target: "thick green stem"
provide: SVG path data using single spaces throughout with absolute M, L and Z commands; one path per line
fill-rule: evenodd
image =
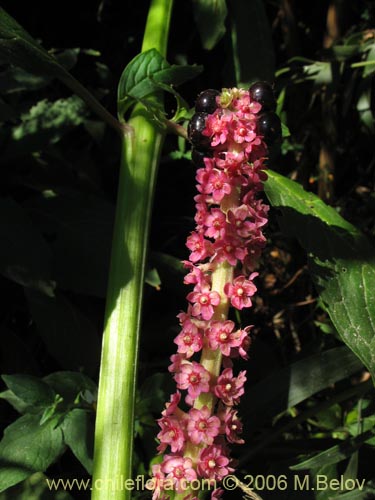
M 138 354 L 138 349 L 145 262 L 154 187 L 164 134 L 151 119 L 144 108 L 137 106 L 132 114 L 123 138 L 123 147 L 109 281 L 105 319 L 95 435 L 95 446 L 92 500 L 124 500 L 130 498 L 132 492 L 123 485 L 125 481 L 132 478 L 132 461 L 134 430 L 135 389 Z M 166 52 L 167 40 L 173 0 L 152 0 L 146 26 L 142 52 L 154 47 L 164 56 Z

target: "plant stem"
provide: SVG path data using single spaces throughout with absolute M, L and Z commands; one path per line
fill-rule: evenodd
M 105 319 L 95 435 L 94 471 L 92 500 L 122 500 L 130 498 L 131 491 L 124 489 L 123 482 L 132 477 L 132 455 L 133 451 L 135 392 L 142 296 L 143 295 L 144 273 L 153 195 L 157 170 L 164 134 L 150 118 L 146 110 L 138 105 L 134 110 L 128 123 L 131 129 L 127 129 L 123 135 L 123 145 L 118 195 Z M 142 51 L 155 48 L 165 56 L 173 0 L 152 0 L 146 25 Z

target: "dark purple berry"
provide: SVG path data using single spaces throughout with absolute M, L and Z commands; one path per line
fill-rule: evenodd
M 216 102 L 216 97 L 220 95 L 220 92 L 214 89 L 209 89 L 200 93 L 197 98 L 195 105 L 195 110 L 198 112 L 203 112 L 211 114 L 216 110 L 218 106 Z
M 212 155 L 211 151 L 200 151 L 194 148 L 193 148 L 191 154 L 192 152 L 192 161 L 197 168 L 201 168 L 205 167 L 204 158 L 207 157 L 212 157 Z
M 206 124 L 206 119 L 208 115 L 207 113 L 200 112 L 194 114 L 189 123 L 188 128 L 188 135 L 189 139 L 195 148 L 199 150 L 205 150 L 210 148 L 211 138 L 203 135 L 202 136 L 202 132 L 205 128 Z
M 274 94 L 272 87 L 268 82 L 264 82 L 260 81 L 255 83 L 251 86 L 249 90 L 251 99 L 259 102 L 262 106 L 262 111 L 274 111 L 276 108 L 276 102 Z
M 281 123 L 279 117 L 273 112 L 266 112 L 259 115 L 257 122 L 257 133 L 263 136 L 267 146 L 278 140 L 281 139 Z

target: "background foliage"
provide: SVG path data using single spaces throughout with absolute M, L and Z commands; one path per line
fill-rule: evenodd
M 244 421 L 246 445 L 235 451 L 242 475 L 306 473 L 365 480 L 365 490 L 344 493 L 328 491 L 259 491 L 263 499 L 375 498 L 375 479 L 373 470 L 375 413 L 371 377 L 374 373 L 374 207 L 375 25 L 372 1 L 294 2 L 290 0 L 216 1 L 174 2 L 168 60 L 170 64 L 201 64 L 205 70 L 178 90 L 191 107 L 200 90 L 245 84 L 260 78 L 275 81 L 279 115 L 291 133 L 272 153 L 271 168 L 278 173 L 272 173 L 265 189 L 273 207 L 268 232 L 268 244 L 260 270 L 259 291 L 253 309 L 241 315 L 242 324 L 255 324 L 250 360 L 246 365 L 249 377 L 248 389 L 240 410 Z M 47 71 L 35 74 L 2 61 L 0 68 L 0 193 L 1 372 L 4 376 L 0 404 L 4 436 L 0 446 L 0 499 L 90 498 L 84 491 L 47 492 L 43 472 L 50 478 L 89 478 L 92 464 L 92 440 L 101 337 L 120 151 L 118 137 L 74 95 Z M 193 226 L 194 171 L 189 159 L 189 146 L 170 135 L 161 162 L 152 223 L 142 339 L 136 435 L 136 472 L 146 472 L 155 453 L 155 417 L 159 414 L 170 384 L 166 371 L 177 327 L 176 314 L 185 307 L 180 260 L 187 257 L 184 241 Z M 1 4 L 114 114 L 118 81 L 126 64 L 139 53 L 149 1 L 128 2 L 111 0 L 87 3 L 30 3 L 14 0 Z M 166 95 L 167 109 L 172 116 L 176 105 L 173 96 Z

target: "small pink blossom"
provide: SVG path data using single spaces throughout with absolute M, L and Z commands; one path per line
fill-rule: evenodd
M 214 313 L 214 306 L 217 306 L 220 302 L 220 295 L 215 291 L 210 291 L 210 287 L 205 284 L 200 292 L 193 291 L 187 295 L 187 299 L 193 303 L 192 312 L 192 316 L 197 316 L 201 315 L 204 320 L 210 320 Z
M 233 372 L 231 368 L 226 368 L 218 378 L 217 383 L 214 389 L 214 392 L 217 397 L 221 399 L 224 404 L 231 406 L 238 404 L 240 398 L 244 393 L 244 384 L 246 380 L 246 371 L 241 371 L 237 377 L 233 377 Z
M 161 466 L 161 471 L 166 475 L 166 479 L 171 479 L 178 493 L 184 493 L 186 486 L 186 482 L 191 482 L 197 478 L 197 474 L 193 468 L 193 464 L 191 458 L 185 458 L 180 456 L 172 455 L 166 455 L 163 462 Z
M 163 483 L 165 478 L 165 476 L 161 469 L 161 464 L 154 464 L 153 466 L 152 464 L 153 485 L 153 494 L 152 499 L 155 500 L 159 498 L 161 494 L 162 490 Z
M 166 417 L 172 415 L 176 410 L 181 399 L 181 394 L 178 390 L 177 392 L 171 395 L 170 397 L 170 401 L 166 403 L 165 408 L 166 409 L 162 411 L 162 415 Z
M 252 281 L 259 273 L 252 273 L 248 279 L 244 276 L 239 276 L 234 279 L 233 283 L 227 283 L 224 287 L 224 291 L 226 295 L 230 298 L 232 306 L 240 310 L 241 310 L 245 307 L 251 307 L 252 303 L 250 298 L 254 295 L 257 289 Z
M 188 395 L 193 399 L 197 398 L 202 392 L 209 392 L 210 386 L 210 374 L 203 366 L 198 363 L 193 361 L 194 362 L 186 362 L 181 365 L 179 373 L 175 373 L 175 378 L 177 385 L 178 389 L 183 389 L 188 391 Z
M 195 263 L 196 262 L 204 259 L 208 256 L 210 252 L 209 248 L 210 242 L 204 239 L 203 235 L 193 232 L 187 239 L 186 245 L 189 250 L 191 250 L 190 258 L 191 262 Z
M 215 261 L 218 263 L 225 261 L 227 261 L 230 265 L 235 266 L 237 263 L 237 261 L 244 262 L 248 252 L 247 246 L 243 239 L 226 234 L 224 238 L 216 241 L 213 245 L 214 250 L 216 254 L 215 257 Z
M 222 427 L 221 431 L 225 434 L 227 439 L 229 443 L 243 444 L 244 440 L 237 435 L 242 434 L 242 423 L 237 415 L 237 411 L 229 407 L 224 407 L 219 414 L 222 422 Z
M 225 196 L 230 194 L 232 190 L 232 184 L 230 179 L 228 175 L 222 171 L 214 170 L 209 175 L 207 183 L 205 187 L 205 192 L 212 195 L 213 199 L 216 203 L 220 202 Z
M 179 371 L 182 364 L 182 363 L 186 362 L 186 354 L 177 353 L 179 354 L 174 354 L 170 357 L 171 363 L 168 368 L 169 372 L 174 373 Z
M 211 146 L 214 147 L 220 144 L 224 144 L 226 142 L 229 131 L 229 125 L 233 118 L 232 113 L 222 113 L 218 110 L 214 111 L 216 112 L 207 117 L 206 123 L 206 127 L 202 134 L 209 137 L 212 137 Z
M 190 320 L 186 320 L 184 324 L 183 328 L 179 335 L 173 340 L 178 346 L 178 353 L 182 353 L 186 354 L 187 358 L 190 358 L 195 352 L 199 352 L 202 348 L 203 342 L 203 336 L 196 325 Z
M 200 410 L 192 408 L 189 412 L 189 416 L 187 420 L 187 433 L 192 443 L 198 445 L 200 444 L 211 445 L 215 437 L 219 434 L 220 426 L 220 422 L 219 418 L 215 416 L 211 416 L 211 413 L 207 406 L 203 406 Z
M 204 223 L 207 229 L 205 231 L 205 236 L 216 239 L 220 236 L 224 236 L 225 232 L 226 220 L 226 216 L 221 210 L 217 208 L 213 208 L 207 215 L 204 220 Z
M 169 417 L 164 417 L 158 420 L 158 423 L 162 430 L 158 433 L 157 437 L 160 441 L 160 444 L 157 449 L 159 453 L 163 453 L 169 444 L 173 453 L 178 452 L 182 450 L 185 443 L 185 437 L 183 428 L 181 426 L 181 421 L 174 417 L 168 416 Z
M 209 343 L 210 348 L 214 350 L 220 348 L 223 355 L 228 356 L 231 354 L 231 349 L 238 348 L 242 345 L 244 337 L 248 334 L 243 330 L 233 331 L 235 326 L 233 322 L 229 320 L 223 322 L 219 321 L 215 321 L 211 322 L 210 327 L 206 333 Z
M 203 448 L 199 456 L 198 469 L 199 474 L 203 477 L 215 480 L 220 481 L 233 470 L 229 465 L 230 460 L 225 454 L 223 447 L 219 445 L 213 445 Z

